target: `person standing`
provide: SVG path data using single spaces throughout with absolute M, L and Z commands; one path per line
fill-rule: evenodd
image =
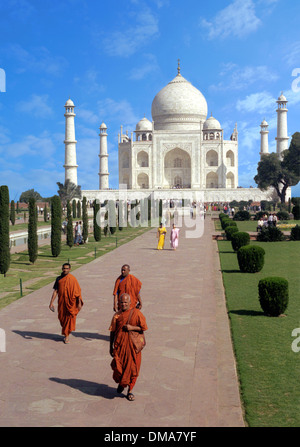
M 161 223 L 159 228 L 158 229 L 157 234 L 158 242 L 157 249 L 160 250 L 164 249 L 165 236 L 167 232 L 166 233 L 166 228 L 164 227 L 162 223 Z
M 130 274 L 130 267 L 127 263 L 121 267 L 121 275 L 116 279 L 114 288 L 113 293 L 113 308 L 116 313 L 119 309 L 119 303 L 121 295 L 125 293 L 129 294 L 131 298 L 131 306 L 140 309 L 142 308 L 142 303 L 140 293 L 142 285 L 142 282 L 137 278 L 134 275 Z
M 180 229 L 178 227 L 177 229 L 174 223 L 173 224 L 170 236 L 170 240 L 171 248 L 175 250 L 178 248 L 179 238 L 179 233 Z
M 62 274 L 58 277 L 57 277 L 53 287 L 54 290 L 51 298 L 49 307 L 51 311 L 55 312 L 54 305 L 54 301 L 58 295 L 58 316 L 62 329 L 62 334 L 64 337 L 64 342 L 69 344 L 69 334 L 75 330 L 76 326 L 76 318 L 83 305 L 83 302 L 81 294 L 81 289 L 77 280 L 71 273 L 70 275 L 71 266 L 68 262 L 62 265 Z
M 129 294 L 123 293 L 120 298 L 120 309 L 113 317 L 109 328 L 110 334 L 110 354 L 113 358 L 111 365 L 113 372 L 113 380 L 118 383 L 117 392 L 120 393 L 128 386 L 127 399 L 134 402 L 135 397 L 132 391 L 140 372 L 141 362 L 141 352 L 136 353 L 134 346 L 130 337 L 130 331 L 142 332 L 148 329 L 145 317 L 137 308 L 132 308 Z M 130 317 L 130 323 L 128 321 Z

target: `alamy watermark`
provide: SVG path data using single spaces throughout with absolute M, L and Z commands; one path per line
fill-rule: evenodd
M 6 352 L 6 335 L 5 330 L 0 328 L 0 352 Z
M 292 351 L 296 353 L 300 352 L 300 328 L 295 328 L 292 332 L 292 337 L 296 337 L 293 341 L 291 345 L 291 347 Z
M 292 76 L 297 78 L 293 80 L 292 85 L 292 90 L 295 94 L 296 93 L 300 91 L 300 76 L 297 75 L 300 75 L 300 68 L 294 68 L 292 72 Z
M 185 227 L 185 238 L 201 238 L 204 232 L 204 223 L 205 213 L 203 197 L 198 196 L 196 201 L 190 192 L 186 191 L 181 191 L 179 195 L 174 194 L 174 198 L 168 199 L 140 192 L 138 199 L 129 199 L 126 188 L 120 188 L 118 192 L 118 197 L 101 203 L 97 198 L 96 201 L 100 206 L 96 216 L 96 224 L 102 228 L 106 226 L 123 228 L 128 226 L 135 227 L 157 227 L 161 224 L 168 228 L 174 222 L 177 227 Z
M 6 92 L 6 74 L 4 69 L 0 68 L 0 92 Z

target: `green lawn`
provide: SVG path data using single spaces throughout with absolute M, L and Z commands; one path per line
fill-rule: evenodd
M 62 242 L 62 249 L 60 255 L 56 258 L 51 255 L 51 246 L 40 246 L 38 250 L 38 258 L 34 264 L 29 263 L 28 251 L 14 254 L 11 254 L 11 260 L 10 267 L 5 277 L 0 274 L 0 309 L 4 307 L 17 299 L 21 298 L 21 294 L 20 279 L 22 282 L 22 295 L 24 296 L 52 282 L 60 274 L 62 263 L 70 261 L 73 272 L 77 268 L 112 250 L 118 246 L 126 243 L 150 229 L 150 227 L 145 227 L 133 228 L 129 226 L 120 231 L 117 231 L 114 235 L 105 237 L 102 233 L 102 240 L 97 242 L 90 235 L 88 243 L 70 248 L 66 244 L 64 239 Z
M 299 271 L 300 263 L 299 259 L 300 241 L 290 241 L 267 243 L 250 242 L 264 248 L 266 253 L 265 258 L 265 264 L 261 272 L 253 274 L 240 273 L 236 255 L 231 248 L 231 242 L 225 241 L 219 241 L 218 246 L 229 315 L 240 383 L 241 394 L 245 409 L 245 417 L 248 424 L 253 427 L 263 426 L 300 427 L 300 389 L 299 385 L 300 367 L 300 353 L 294 353 L 291 346 L 294 339 L 291 332 L 296 328 L 300 328 L 300 282 Z M 284 316 L 276 317 L 268 317 L 263 314 L 258 299 L 258 284 L 259 280 L 268 276 L 280 276 L 286 278 L 289 282 L 289 304 Z

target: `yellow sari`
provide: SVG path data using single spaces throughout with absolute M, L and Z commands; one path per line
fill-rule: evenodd
M 162 227 L 158 228 L 158 234 L 159 238 L 158 242 L 157 249 L 160 250 L 164 249 L 165 236 L 166 232 L 166 228 L 165 227 Z

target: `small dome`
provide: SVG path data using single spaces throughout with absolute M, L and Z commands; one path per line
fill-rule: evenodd
M 204 122 L 203 126 L 203 130 L 221 130 L 221 126 L 218 120 L 211 116 Z
M 65 106 L 68 107 L 72 106 L 73 108 L 74 106 L 74 105 L 73 101 L 69 98 L 66 102 Z
M 261 126 L 268 126 L 268 124 L 265 119 L 264 119 L 261 124 Z
M 100 129 L 107 129 L 107 127 L 105 123 L 103 121 L 101 125 L 100 124 Z
M 141 131 L 152 131 L 152 123 L 145 117 L 139 121 L 136 126 L 136 131 L 140 132 Z
M 278 101 L 287 101 L 285 95 L 284 97 L 283 92 L 280 93 L 282 94 L 278 97 Z

